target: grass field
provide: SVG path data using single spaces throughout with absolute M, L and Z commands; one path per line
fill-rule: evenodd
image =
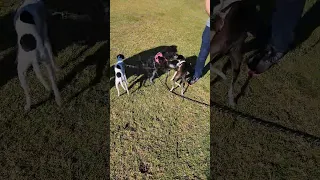
M 1 76 L 0 87 L 0 172 L 0 179 L 102 179 L 107 177 L 108 152 L 109 148 L 108 139 L 108 89 L 109 79 L 103 75 L 100 82 L 92 83 L 95 77 L 99 60 L 107 62 L 108 58 L 105 54 L 110 50 L 105 39 L 89 44 L 82 42 L 88 34 L 83 30 L 86 24 L 79 22 L 73 22 L 66 20 L 58 20 L 56 26 L 51 26 L 51 30 L 56 37 L 51 40 L 56 52 L 56 60 L 61 69 L 56 76 L 64 105 L 59 109 L 54 100 L 37 79 L 32 70 L 28 74 L 28 80 L 30 87 L 33 106 L 31 112 L 24 112 L 25 97 L 16 74 L 15 53 L 16 38 L 13 26 L 13 17 L 10 13 L 18 6 L 20 1 L 10 1 L 0 0 L 0 8 L 0 72 Z M 76 37 L 75 32 L 83 34 Z M 44 75 L 48 74 L 42 68 Z
M 295 134 L 290 131 L 281 131 L 275 127 L 270 127 L 218 110 L 217 106 L 221 106 L 226 105 L 227 99 L 227 88 L 221 81 L 214 84 L 211 88 L 211 100 L 218 104 L 211 109 L 211 125 L 212 129 L 211 138 L 211 157 L 211 168 L 215 179 L 294 179 L 319 179 L 320 175 L 320 146 L 303 137 L 298 135 L 304 132 L 320 138 L 320 70 L 319 52 L 320 46 L 318 42 L 320 35 L 319 21 L 315 19 L 319 14 L 319 2 L 311 10 L 310 8 L 317 2 L 309 0 L 306 5 L 306 13 L 302 20 L 300 28 L 299 37 L 306 40 L 295 49 L 287 54 L 281 63 L 258 77 L 253 79 L 249 85 L 250 89 L 247 95 L 239 99 L 238 105 L 235 110 L 247 114 L 269 121 L 300 132 Z M 236 87 L 236 94 L 239 93 L 241 88 L 244 84 L 247 75 L 245 65 L 243 65 L 242 72 Z
M 138 77 L 132 73 L 127 73 L 131 95 L 124 94 L 118 97 L 113 83 L 110 84 L 110 128 L 111 132 L 110 143 L 110 163 L 111 179 L 207 179 L 209 172 L 209 144 L 210 140 L 209 133 L 209 108 L 186 100 L 182 101 L 181 97 L 176 96 L 169 92 L 161 82 L 165 82 L 165 75 L 156 80 L 153 86 L 148 82 L 142 87 L 134 83 Z M 115 63 L 117 54 L 122 53 L 128 58 L 125 62 L 129 64 L 137 65 L 140 56 L 142 61 L 154 55 L 164 47 L 173 44 L 178 46 L 178 51 L 186 57 L 195 60 L 200 48 L 201 37 L 207 18 L 204 9 L 204 2 L 196 0 L 171 1 L 167 0 L 150 2 L 146 0 L 135 1 L 131 0 L 125 1 L 112 0 L 110 14 L 110 44 L 111 48 L 110 59 L 110 66 Z M 189 87 L 185 95 L 192 98 L 209 103 L 209 81 L 210 77 L 208 72 L 195 86 Z M 128 72 L 133 70 L 126 68 Z M 176 88 L 177 93 L 181 91 Z

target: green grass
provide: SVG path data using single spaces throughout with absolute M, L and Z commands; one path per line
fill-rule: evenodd
M 212 151 L 211 168 L 213 172 L 215 179 L 287 179 L 319 179 L 320 175 L 320 147 L 301 137 L 288 132 L 282 132 L 278 129 L 273 127 L 267 127 L 263 125 L 219 111 L 215 107 L 211 109 L 212 140 L 211 145 Z M 320 137 L 320 126 L 319 122 L 320 118 L 320 98 L 319 87 L 320 89 L 319 54 L 320 44 L 313 46 L 320 36 L 320 29 L 316 28 L 309 38 L 300 46 L 286 55 L 281 63 L 258 77 L 253 79 L 250 83 L 250 89 L 249 94 L 241 98 L 236 108 L 237 111 L 243 112 L 281 125 L 286 127 L 304 132 Z M 212 100 L 223 105 L 227 105 L 227 87 L 221 82 L 217 82 L 211 89 Z M 245 62 L 234 92 L 239 93 L 247 75 Z M 307 1 L 306 11 L 310 8 L 315 1 Z
M 73 69 L 78 68 L 76 73 L 61 91 L 61 96 L 63 101 L 63 105 L 60 109 L 56 104 L 53 98 L 47 100 L 50 95 L 41 84 L 35 76 L 33 71 L 28 72 L 28 80 L 31 91 L 32 103 L 37 104 L 43 101 L 39 106 L 34 108 L 28 113 L 24 112 L 25 98 L 24 94 L 17 77 L 13 76 L 5 83 L 1 85 L 0 90 L 0 165 L 0 179 L 101 179 L 106 177 L 108 173 L 107 169 L 108 153 L 109 148 L 108 143 L 108 109 L 105 103 L 100 103 L 108 98 L 108 88 L 109 78 L 103 77 L 101 82 L 84 90 L 95 76 L 96 67 L 94 63 L 86 65 L 83 70 L 79 69 L 79 64 L 95 56 L 99 49 L 105 46 L 108 41 L 98 42 L 91 47 L 77 43 L 67 44 L 67 46 L 57 53 L 56 60 L 59 66 L 66 65 L 61 71 L 57 73 L 57 77 L 59 84 L 66 77 L 72 75 Z M 0 62 L 7 61 L 12 65 L 15 60 L 15 53 L 14 48 L 2 41 L 1 47 L 6 47 L 0 51 Z M 3 18 L 18 5 L 19 1 L 1 1 L 0 17 Z M 6 22 L 13 23 L 12 19 L 4 21 L 1 19 L 1 29 L 14 34 L 14 29 L 8 29 Z M 14 38 L 7 34 L 1 34 L 1 40 L 5 39 L 9 40 Z M 66 34 L 67 38 L 72 37 L 72 34 Z M 79 54 L 81 50 L 85 50 L 82 55 Z M 46 71 L 42 68 L 44 75 L 47 75 Z M 1 71 L 1 78 L 8 78 L 3 76 Z M 109 58 L 104 56 L 105 60 Z M 76 94 L 80 94 L 73 98 Z
M 170 93 L 157 78 L 151 87 L 148 81 L 146 86 L 138 89 L 138 85 L 134 85 L 130 91 L 130 95 L 125 94 L 119 97 L 113 84 L 110 90 L 110 129 L 111 133 L 110 152 L 110 163 L 111 179 L 139 179 L 143 178 L 158 179 L 206 179 L 209 174 L 209 117 L 209 108 L 182 99 Z M 110 41 L 111 47 L 110 60 L 112 66 L 116 61 L 116 55 L 121 53 L 129 58 L 139 53 L 143 58 L 155 55 L 156 50 L 146 55 L 144 51 L 163 46 L 174 44 L 178 46 L 178 51 L 186 57 L 198 55 L 201 41 L 201 37 L 207 17 L 204 10 L 204 2 L 195 0 L 171 1 L 167 0 L 161 1 L 152 1 L 142 0 L 138 2 L 133 0 L 123 1 L 112 0 L 110 13 L 111 37 Z M 190 87 L 184 95 L 209 103 L 209 73 L 194 86 Z M 141 173 L 139 169 L 141 163 L 149 167 L 148 173 Z M 130 86 L 135 76 L 131 76 L 128 81 Z M 131 61 L 138 61 L 136 55 Z M 160 77 L 161 81 L 165 80 L 164 75 Z M 180 93 L 180 88 L 175 90 Z

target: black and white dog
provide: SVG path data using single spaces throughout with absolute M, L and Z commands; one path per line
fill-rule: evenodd
M 125 65 L 123 61 L 125 59 L 124 55 L 120 54 L 118 55 L 117 56 L 117 63 L 114 67 L 115 75 L 115 84 L 118 94 L 118 96 L 120 96 L 119 87 L 119 83 L 125 91 L 126 90 L 128 95 L 129 95 L 128 84 L 125 72 Z
M 46 9 L 44 3 L 40 0 L 25 0 L 21 6 L 17 10 L 14 19 L 14 23 L 16 32 L 18 37 L 17 40 L 18 47 L 17 58 L 18 65 L 17 67 L 19 79 L 22 87 L 24 91 L 26 97 L 26 101 L 25 110 L 29 110 L 31 106 L 31 102 L 29 88 L 26 79 L 26 74 L 28 69 L 32 64 L 34 72 L 39 80 L 48 91 L 50 91 L 50 87 L 45 81 L 41 73 L 39 65 L 40 63 L 44 63 L 48 72 L 55 98 L 56 103 L 61 107 L 61 100 L 60 93 L 57 87 L 55 80 L 55 71 L 60 69 L 56 65 L 53 56 L 50 42 L 48 36 L 46 18 L 47 20 L 47 14 Z

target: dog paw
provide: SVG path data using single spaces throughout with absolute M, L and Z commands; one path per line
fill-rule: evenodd
M 55 69 L 56 73 L 57 72 L 61 71 L 61 68 L 56 66 Z
M 228 103 L 230 106 L 230 107 L 234 108 L 236 104 L 234 101 L 235 100 L 229 100 Z
M 47 91 L 51 91 L 51 90 L 50 86 L 46 85 L 44 86 Z
M 31 105 L 28 105 L 28 104 L 24 106 L 24 110 L 26 111 L 30 111 L 31 107 Z
M 61 107 L 62 104 L 61 99 L 60 97 L 56 97 L 55 100 L 58 106 Z

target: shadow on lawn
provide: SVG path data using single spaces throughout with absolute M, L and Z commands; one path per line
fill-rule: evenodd
M 320 3 L 318 0 L 303 16 L 298 24 L 295 31 L 296 35 L 294 45 L 293 43 L 293 48 L 295 48 L 297 47 L 307 39 L 311 36 L 312 32 L 320 25 L 320 20 L 316 18 L 320 16 Z M 320 39 L 317 40 L 316 44 L 319 43 Z M 315 45 L 314 43 L 313 47 Z
M 153 59 L 156 53 L 161 51 L 167 48 L 169 46 L 161 46 L 154 48 L 144 51 L 132 56 L 125 59 L 124 63 L 129 66 L 135 66 L 133 67 L 126 67 L 126 75 L 128 80 L 131 76 L 135 76 L 135 78 L 129 82 L 128 81 L 129 85 L 128 89 L 130 89 L 134 87 L 137 83 L 139 83 L 139 87 L 132 92 L 130 93 L 134 93 L 137 90 L 141 88 L 142 86 L 146 86 L 146 83 L 148 79 L 148 74 L 152 74 L 153 67 L 150 65 L 146 65 L 153 61 Z M 110 67 L 110 89 L 115 86 L 114 71 L 114 65 Z M 194 67 L 197 59 L 197 56 L 189 56 L 191 57 L 186 57 L 186 61 L 191 63 L 192 67 Z M 161 77 L 164 73 L 162 72 L 158 72 L 159 77 Z M 205 73 L 209 71 L 208 67 L 205 71 Z

